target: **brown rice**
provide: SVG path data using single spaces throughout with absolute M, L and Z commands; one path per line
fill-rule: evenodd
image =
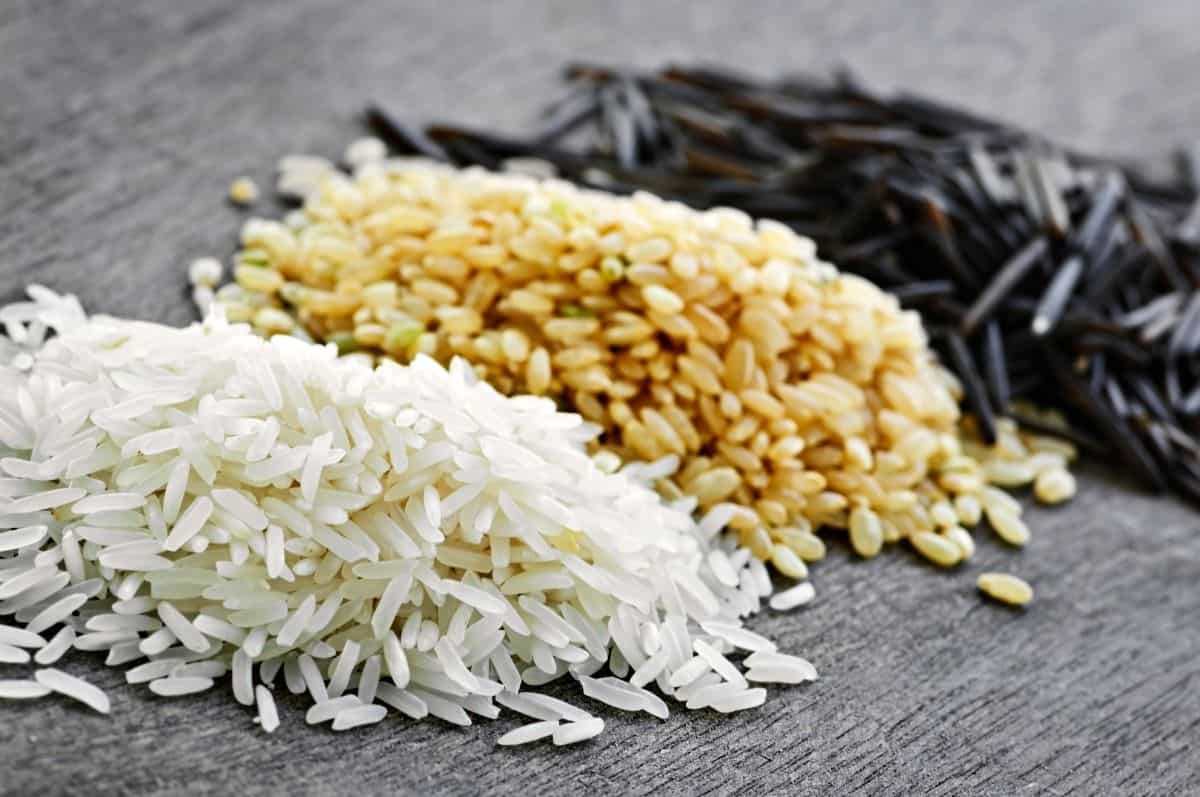
M 452 168 L 413 159 L 381 160 L 381 148 L 359 143 L 352 176 L 315 157 L 283 161 L 280 189 L 303 195 L 305 205 L 282 221 L 252 219 L 245 225 L 233 283 L 215 295 L 231 320 L 251 322 L 262 334 L 290 333 L 336 343 L 341 352 L 406 360 L 421 351 L 445 361 L 461 355 L 501 392 L 551 395 L 605 429 L 600 447 L 627 459 L 681 458 L 679 471 L 658 485 L 665 496 L 694 495 L 702 512 L 726 501 L 744 507 L 729 521 L 743 543 L 786 575 L 802 578 L 805 564 L 825 555 L 818 528 L 848 528 L 858 554 L 874 557 L 884 543 L 907 539 L 939 566 L 969 558 L 975 545 L 967 529 L 985 516 L 1004 540 L 1021 545 L 1029 535 L 1017 503 L 987 483 L 1013 487 L 1037 482 L 1037 498 L 1055 503 L 1075 492 L 1065 464 L 1075 451 L 1064 441 L 1023 434 L 1003 420 L 997 445 L 987 448 L 960 436 L 960 385 L 932 356 L 919 317 L 875 286 L 818 260 L 812 243 L 781 224 L 722 208 L 701 213 L 641 192 L 628 199 L 582 190 L 564 182 Z

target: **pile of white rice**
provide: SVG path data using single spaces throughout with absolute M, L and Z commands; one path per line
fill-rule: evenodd
M 278 726 L 273 690 L 310 694 L 309 723 L 331 722 L 335 731 L 380 721 L 392 710 L 416 719 L 431 715 L 461 726 L 506 708 L 533 721 L 499 739 L 509 745 L 550 737 L 559 745 L 590 738 L 603 730 L 602 718 L 525 688 L 569 676 L 599 703 L 666 718 L 664 697 L 726 713 L 762 704 L 767 682 L 796 683 L 817 677 L 808 661 L 776 652 L 774 644 L 740 625 L 773 588 L 764 565 L 718 533 L 733 509 L 720 503 L 695 523 L 692 497 L 666 504 L 646 485 L 674 470 L 674 458 L 616 469 L 611 455 L 590 459 L 583 446 L 598 430 L 540 398 L 502 396 L 457 361 L 447 370 L 428 358 L 376 366 L 288 336 L 264 340 L 218 315 L 184 330 L 85 314 L 74 298 L 31 287 L 31 301 L 0 308 L 0 383 L 0 662 L 38 664 L 32 679 L 0 680 L 0 697 L 27 698 L 60 691 L 105 712 L 110 704 L 99 690 L 50 666 L 70 649 L 106 652 L 109 665 L 129 667 L 125 677 L 167 697 L 201 691 L 228 674 L 238 703 L 255 707 L 264 730 Z M 777 608 L 803 603 L 812 590 L 805 582 L 772 599 Z M 742 669 L 726 656 L 747 650 Z

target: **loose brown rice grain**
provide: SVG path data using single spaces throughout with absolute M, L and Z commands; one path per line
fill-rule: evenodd
M 986 595 L 1001 602 L 1015 606 L 1024 606 L 1031 602 L 1034 595 L 1032 587 L 1025 581 L 1015 576 L 1009 574 L 993 572 L 980 574 L 977 580 L 977 586 Z
M 255 183 L 249 178 L 243 176 L 235 179 L 231 184 L 229 188 L 229 196 L 232 201 L 240 205 L 246 205 L 251 204 L 258 198 L 258 189 Z
M 1058 468 L 1051 468 L 1038 473 L 1034 485 L 1034 494 L 1038 501 L 1048 504 L 1055 504 L 1060 503 L 1073 497 L 1076 491 L 1076 483 L 1074 477 L 1064 469 Z
M 961 560 L 970 559 L 974 554 L 976 550 L 974 540 L 971 534 L 960 526 L 954 525 L 943 530 L 942 534 L 946 539 L 955 544 L 959 551 Z
M 866 507 L 857 507 L 850 513 L 849 522 L 849 530 L 851 543 L 857 554 L 866 558 L 871 558 L 879 553 L 883 544 L 883 529 L 878 515 Z
M 986 512 L 989 524 L 1004 541 L 1015 546 L 1024 546 L 1028 541 L 1030 535 L 1027 527 L 1017 514 L 1002 508 L 996 508 Z
M 914 547 L 924 557 L 940 567 L 951 567 L 960 562 L 962 558 L 962 550 L 956 542 L 929 531 L 921 531 L 912 535 L 910 539 Z

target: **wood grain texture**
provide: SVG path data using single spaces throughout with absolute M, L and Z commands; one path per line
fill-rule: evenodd
M 174 323 L 191 320 L 181 268 L 195 255 L 231 253 L 242 214 L 222 200 L 231 177 L 245 172 L 267 186 L 277 156 L 296 149 L 335 155 L 359 131 L 353 117 L 373 97 L 417 119 L 434 116 L 513 127 L 528 119 L 568 58 L 628 61 L 644 66 L 697 57 L 738 64 L 763 73 L 849 62 L 883 87 L 911 85 L 1085 145 L 1128 154 L 1160 151 L 1200 132 L 1199 5 L 1187 2 L 1131 4 L 1110 0 L 1057 3 L 969 1 L 651 4 L 630 0 L 605 3 L 436 3 L 200 0 L 196 2 L 9 0 L 0 4 L 0 301 L 12 300 L 32 280 L 78 294 L 91 310 Z M 517 722 L 507 719 L 466 729 L 396 720 L 345 735 L 303 726 L 303 700 L 281 699 L 282 729 L 262 735 L 227 689 L 168 702 L 125 684 L 95 656 L 77 656 L 62 665 L 110 691 L 114 714 L 102 718 L 60 699 L 0 705 L 0 794 L 586 793 L 591 794 L 1193 794 L 1200 790 L 1200 523 L 1194 511 L 1173 500 L 1141 495 L 1104 470 L 1084 469 L 1079 498 L 1067 508 L 1030 512 L 1035 540 L 1019 554 L 986 539 L 969 571 L 935 572 L 902 549 L 861 564 L 839 544 L 815 573 L 819 599 L 803 612 L 755 618 L 751 627 L 812 658 L 824 675 L 814 686 L 776 690 L 763 708 L 730 718 L 678 711 L 665 723 L 598 710 L 610 726 L 598 740 L 572 749 L 496 750 L 493 741 Z M 1026 612 L 1013 612 L 978 600 L 973 575 L 986 568 L 1017 571 L 1036 585 L 1039 598 Z M 27 671 L 4 665 L 0 678 Z

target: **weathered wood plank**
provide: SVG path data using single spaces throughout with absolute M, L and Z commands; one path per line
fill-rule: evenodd
M 688 4 L 675 8 L 627 0 L 590 6 L 547 2 L 423 4 L 367 0 L 351 4 L 209 0 L 184 3 L 12 0 L 0 6 L 0 300 L 11 300 L 32 280 L 77 293 L 92 310 L 182 324 L 191 318 L 181 269 L 198 254 L 230 254 L 243 213 L 222 201 L 230 179 L 245 172 L 267 187 L 276 157 L 299 148 L 335 156 L 358 131 L 353 118 L 366 99 L 379 98 L 419 119 L 432 115 L 514 127 L 534 111 L 561 63 L 573 57 L 654 65 L 669 59 L 715 58 L 763 72 L 824 66 L 842 58 L 883 84 L 919 87 L 1092 147 L 1151 153 L 1200 132 L 1198 5 L 1182 2 L 1142 7 L 1113 1 L 1068 3 L 914 2 L 885 7 L 875 2 Z M 1069 508 L 1032 513 L 1035 542 L 1018 554 L 985 540 L 972 572 L 936 573 L 902 550 L 868 563 L 853 562 L 842 545 L 815 572 L 819 600 L 802 613 L 758 617 L 752 626 L 813 659 L 824 674 L 816 685 L 776 690 L 764 708 L 731 718 L 677 712 L 665 724 L 602 711 L 610 730 L 578 748 L 496 751 L 492 744 L 513 720 L 461 729 L 396 720 L 342 736 L 302 725 L 303 701 L 281 698 L 282 729 L 264 736 L 225 688 L 197 698 L 158 700 L 87 655 L 64 664 L 110 691 L 114 715 L 105 719 L 58 699 L 0 707 L 0 793 L 74 793 L 525 793 L 571 791 L 594 793 L 1180 794 L 1200 790 L 1200 547 L 1197 515 L 1181 503 L 1125 491 L 1112 474 L 1091 468 L 1081 477 L 1081 495 Z M 972 575 L 986 567 L 1016 570 L 1037 584 L 1038 600 L 1022 614 L 980 602 Z M 0 678 L 25 669 L 3 666 Z

